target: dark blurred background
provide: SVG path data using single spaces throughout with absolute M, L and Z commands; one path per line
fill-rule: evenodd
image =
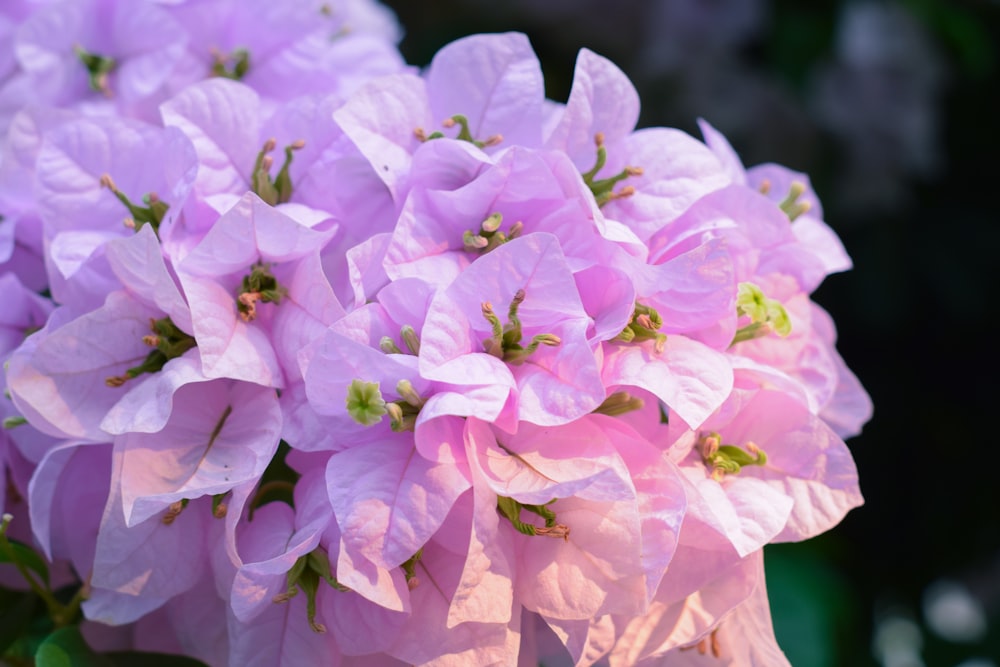
M 541 61 L 549 98 L 566 101 L 577 51 L 585 46 L 615 61 L 634 80 L 643 103 L 641 126 L 676 126 L 697 135 L 695 120 L 702 116 L 727 135 L 748 166 L 773 161 L 809 173 L 822 200 L 826 221 L 840 234 L 857 268 L 829 278 L 813 297 L 833 314 L 840 332 L 839 349 L 874 398 L 875 418 L 849 444 L 856 458 L 867 503 L 828 534 L 802 544 L 768 547 L 769 588 L 778 638 L 795 667 L 867 666 L 904 667 L 1000 667 L 1000 476 L 1000 442 L 989 418 L 998 415 L 996 328 L 988 328 L 989 297 L 998 296 L 1000 153 L 1000 0 L 839 1 L 835 0 L 442 0 L 388 0 L 407 32 L 401 48 L 411 64 L 426 65 L 440 46 L 470 33 L 518 30 L 528 34 Z

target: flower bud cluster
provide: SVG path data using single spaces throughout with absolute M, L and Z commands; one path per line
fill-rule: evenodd
M 774 164 L 745 169 L 723 136 L 703 122 L 703 141 L 671 128 L 636 129 L 639 100 L 628 78 L 608 60 L 584 49 L 567 103 L 546 101 L 540 65 L 523 34 L 476 35 L 445 46 L 422 74 L 405 66 L 394 47 L 396 26 L 380 7 L 362 2 L 20 0 L 0 10 L 11 27 L 12 65 L 0 70 L 0 287 L 0 351 L 6 366 L 0 458 L 0 510 L 13 514 L 49 559 L 65 560 L 89 587 L 82 612 L 90 620 L 118 626 L 132 646 L 190 653 L 210 664 L 511 665 L 558 661 L 579 665 L 786 664 L 770 629 L 762 562 L 764 544 L 809 538 L 831 528 L 862 501 L 846 438 L 858 433 L 872 412 L 868 396 L 836 351 L 834 323 L 809 297 L 826 275 L 850 268 L 850 260 L 823 215 L 807 177 Z

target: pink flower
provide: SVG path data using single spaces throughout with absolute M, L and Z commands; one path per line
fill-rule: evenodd
M 176 358 L 195 354 L 184 337 L 191 326 L 187 305 L 167 270 L 152 230 L 147 228 L 132 237 L 112 242 L 105 251 L 107 271 L 123 288 L 111 293 L 99 309 L 81 314 L 70 306 L 63 306 L 38 335 L 30 339 L 11 358 L 7 379 L 15 403 L 22 414 L 30 415 L 36 427 L 54 436 L 105 441 L 108 434 L 99 427 L 108 412 L 128 391 L 144 381 L 146 372 L 167 366 L 173 358 L 159 357 L 149 366 L 150 356 L 160 343 L 170 347 Z M 161 321 L 159 334 L 150 324 Z M 127 386 L 128 379 L 140 379 Z M 160 409 L 155 404 L 145 409 Z
M 423 377 L 456 385 L 501 385 L 516 393 L 518 420 L 547 425 L 567 423 L 595 409 L 606 396 L 597 361 L 587 338 L 589 320 L 576 291 L 576 285 L 555 236 L 538 233 L 506 243 L 469 266 L 452 284 L 437 294 L 431 303 L 421 336 L 420 372 Z M 502 317 L 508 322 L 510 343 L 504 340 Z M 516 324 L 510 315 L 516 313 Z
M 74 105 L 89 114 L 112 114 L 117 111 L 149 117 L 155 113 L 155 105 L 167 95 L 169 80 L 182 60 L 186 39 L 180 26 L 158 4 L 146 3 L 133 7 L 105 0 L 86 0 L 82 2 L 55 2 L 39 9 L 20 26 L 15 43 L 15 52 L 19 64 L 46 103 L 62 106 Z
M 404 74 L 377 80 L 364 88 L 335 113 L 337 123 L 357 146 L 389 188 L 397 202 L 402 201 L 411 167 L 412 155 L 422 142 L 413 132 L 418 127 L 420 137 L 429 138 L 445 123 L 442 136 L 460 137 L 479 142 L 490 152 L 512 144 L 536 149 L 542 145 L 544 88 L 540 67 L 526 37 L 518 32 L 493 35 L 475 35 L 452 43 L 435 56 L 424 79 Z M 454 122 L 460 115 L 465 125 Z
M 204 371 L 208 377 L 227 377 L 274 387 L 284 386 L 285 379 L 273 345 L 270 330 L 277 316 L 275 310 L 284 306 L 294 308 L 303 306 L 288 298 L 288 285 L 296 274 L 296 264 L 311 255 L 315 255 L 333 232 L 329 225 L 305 226 L 266 204 L 252 193 L 247 193 L 237 204 L 218 220 L 204 238 L 179 265 L 178 274 L 186 296 L 191 304 L 193 336 L 197 340 Z
M 670 455 L 677 460 L 693 488 L 688 509 L 728 538 L 741 556 L 754 551 L 770 541 L 795 541 L 814 536 L 835 526 L 850 509 L 862 503 L 855 466 L 849 450 L 835 433 L 798 401 L 781 392 L 743 387 L 738 376 L 737 387 L 730 398 L 698 431 L 686 431 L 671 447 Z

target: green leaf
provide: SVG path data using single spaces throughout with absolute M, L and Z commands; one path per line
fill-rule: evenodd
M 107 653 L 103 657 L 108 659 L 113 667 L 207 667 L 203 662 L 191 657 L 170 654 L 141 652 L 137 651 Z
M 26 634 L 33 619 L 33 615 L 38 603 L 38 599 L 35 593 L 0 590 L 0 641 L 0 656 L 4 655 L 13 643 Z
M 7 540 L 13 550 L 14 556 L 20 563 L 40 576 L 46 588 L 49 586 L 49 573 L 47 565 L 43 557 L 29 546 L 8 537 Z M 12 563 L 10 556 L 6 549 L 2 548 L 2 544 L 0 544 L 0 563 Z
M 81 635 L 78 626 L 68 626 L 56 630 L 45 639 L 39 647 L 35 655 L 36 667 L 114 667 L 112 663 L 105 657 L 94 652 Z

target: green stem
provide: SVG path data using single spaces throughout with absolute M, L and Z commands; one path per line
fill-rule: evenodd
M 7 529 L 12 519 L 11 515 L 5 514 L 0 525 L 0 546 L 4 551 L 10 561 L 16 568 L 29 585 L 33 592 L 41 598 L 47 606 L 50 617 L 55 621 L 63 610 L 62 606 L 47 588 L 40 585 L 25 565 L 19 559 L 6 535 Z
M 69 602 L 53 617 L 53 621 L 56 628 L 62 627 L 71 624 L 79 612 L 82 602 L 89 598 L 90 587 L 88 581 L 81 585 Z

